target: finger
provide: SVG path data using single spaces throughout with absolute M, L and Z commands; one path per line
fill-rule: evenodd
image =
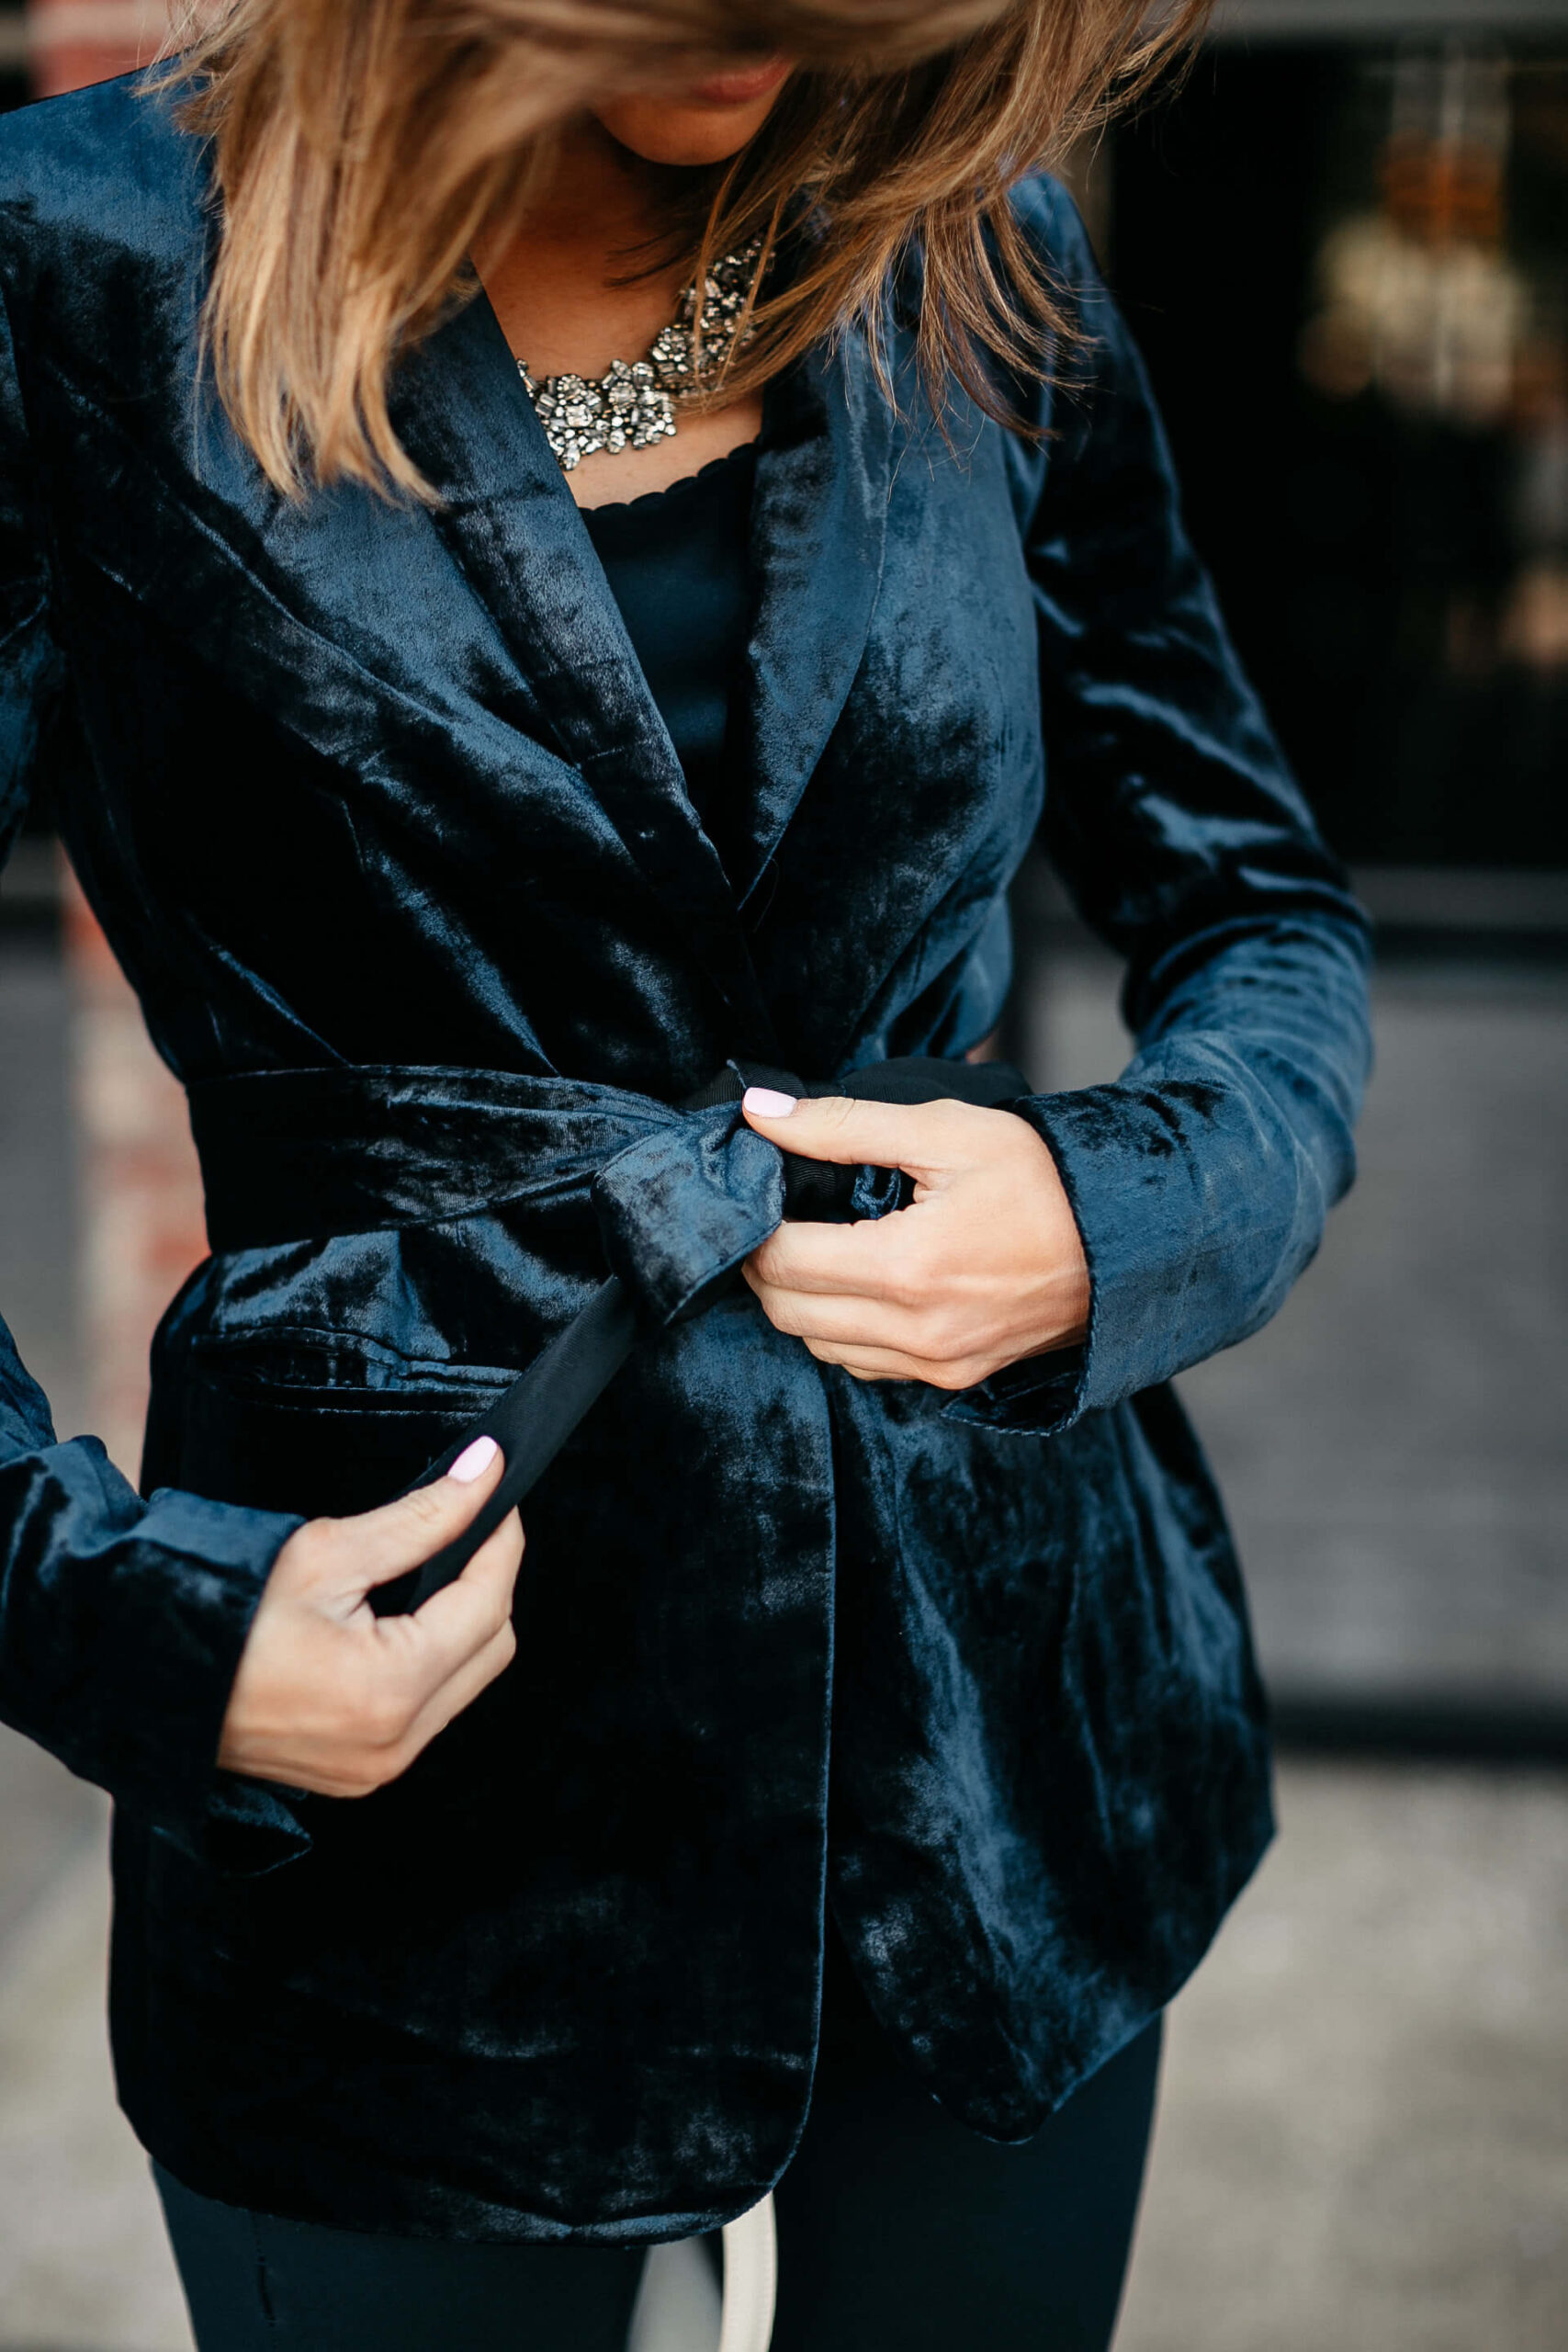
M 505 1463 L 494 1438 L 476 1438 L 442 1477 L 417 1488 L 378 1509 L 333 1522 L 333 1565 L 359 1593 L 396 1577 L 439 1551 L 466 1527 L 500 1482 Z
M 760 1282 L 779 1289 L 884 1299 L 903 1305 L 919 1305 L 922 1291 L 922 1277 L 911 1246 L 917 1236 L 908 1220 L 915 1213 L 907 1209 L 879 1219 L 864 1219 L 843 1225 L 795 1219 L 784 1222 L 744 1261 L 743 1272 L 754 1289 Z
M 447 1672 L 486 1640 L 496 1626 L 509 1618 L 525 1543 L 519 1514 L 513 1509 L 491 1533 L 456 1579 L 428 1599 L 403 1621 L 431 1659 L 433 1672 L 444 1658 Z
M 372 1787 L 402 1771 L 431 1736 L 509 1664 L 516 1647 L 509 1604 L 524 1543 L 516 1511 L 512 1512 L 476 1555 L 458 1579 L 414 1615 L 378 1620 L 365 1606 L 362 1618 L 370 1646 L 358 1659 L 354 1736 L 360 1745 L 344 1764 L 342 1752 L 343 1674 L 334 1678 L 337 1706 L 318 1740 L 322 1769 Z M 296 1732 L 288 1745 L 309 1758 L 310 1744 Z M 294 1775 L 302 1785 L 323 1786 L 307 1771 Z
M 982 1374 L 976 1367 L 942 1363 L 900 1350 L 807 1340 L 807 1351 L 819 1362 L 837 1366 L 860 1379 L 910 1381 L 953 1391 L 973 1385 Z
M 402 1678 L 410 1712 L 417 1714 L 452 1676 L 461 1673 L 510 1623 L 514 1584 L 524 1545 L 518 1513 L 512 1511 L 456 1579 L 410 1615 L 374 1620 L 376 1634 L 382 1652 Z
M 353 1798 L 364 1796 L 402 1775 L 434 1737 L 511 1663 L 516 1648 L 510 1619 L 478 1651 L 432 1690 L 412 1699 L 401 1690 L 378 1721 L 373 1713 L 357 1741 L 344 1747 L 341 1734 L 312 1744 L 296 1739 L 286 1747 L 278 1770 L 263 1777 L 278 1777 L 324 1793 Z
M 804 1340 L 898 1350 L 912 1355 L 932 1351 L 936 1334 L 930 1316 L 863 1295 L 823 1294 L 765 1283 L 748 1272 L 747 1279 L 772 1324 L 784 1335 Z
M 515 1637 L 509 1616 L 481 1648 L 474 1652 L 425 1698 L 400 1745 L 396 1770 L 405 1770 L 424 1747 L 510 1666 L 515 1655 Z
M 914 1175 L 934 1172 L 949 1164 L 955 1152 L 951 1113 L 964 1106 L 948 1102 L 906 1105 L 861 1102 L 846 1097 L 788 1097 L 770 1089 L 751 1088 L 743 1096 L 742 1110 L 750 1124 L 782 1148 L 804 1157 L 842 1164 L 863 1163 L 903 1170 Z

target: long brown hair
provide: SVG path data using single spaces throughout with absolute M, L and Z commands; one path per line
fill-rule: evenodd
M 725 397 L 754 388 L 817 341 L 859 320 L 876 339 L 887 273 L 911 249 L 922 257 L 918 354 L 933 390 L 953 379 L 993 413 L 999 401 L 986 355 L 1036 368 L 1045 334 L 1065 330 L 1058 300 L 1025 250 L 1006 198 L 1022 174 L 1054 161 L 1151 80 L 1199 29 L 1213 0 L 1169 0 L 1150 17 L 1149 0 L 222 0 L 172 65 L 189 126 L 211 141 L 222 232 L 204 321 L 205 343 L 226 411 L 272 481 L 288 495 L 343 476 L 427 494 L 388 417 L 387 379 L 399 350 L 429 331 L 472 281 L 469 251 L 523 209 L 553 126 L 593 98 L 731 62 L 738 47 L 785 50 L 802 61 L 763 127 L 731 164 L 693 182 L 700 199 L 683 227 L 694 266 L 761 235 L 768 246 L 806 201 L 818 226 L 806 264 L 757 299 L 751 338 L 730 362 Z

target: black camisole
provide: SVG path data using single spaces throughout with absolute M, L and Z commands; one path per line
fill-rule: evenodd
M 731 702 L 753 614 L 749 541 L 756 445 L 749 442 L 665 489 L 623 503 L 583 508 L 581 515 L 621 612 L 629 638 L 682 763 L 691 798 L 705 819 L 719 787 Z

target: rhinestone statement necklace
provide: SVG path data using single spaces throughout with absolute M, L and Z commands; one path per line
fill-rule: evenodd
M 617 358 L 596 381 L 568 372 L 536 380 L 523 359 L 516 361 L 522 381 L 562 470 L 570 473 L 582 458 L 603 450 L 613 454 L 649 446 L 677 432 L 676 404 L 705 390 L 734 344 L 762 244 L 760 237 L 738 252 L 716 261 L 702 285 L 700 319 L 695 281 L 682 295 L 675 320 L 660 331 L 646 358 L 631 363 Z M 739 342 L 750 339 L 750 324 Z

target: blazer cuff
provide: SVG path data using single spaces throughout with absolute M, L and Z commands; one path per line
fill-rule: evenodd
M 1069 1428 L 1083 1410 L 1089 1371 L 1089 1347 L 1078 1345 L 1017 1361 L 953 1397 L 943 1408 L 942 1418 L 1008 1434 L 1041 1438 L 1054 1437 Z
M 310 1836 L 298 1825 L 282 1793 L 220 1770 L 217 1760 L 223 1722 L 244 1644 L 268 1576 L 281 1546 L 302 1522 L 299 1517 L 217 1503 L 178 1489 L 159 1489 L 126 1542 L 128 1583 L 146 1595 L 141 1607 L 126 1609 L 117 1632 L 132 1657 L 135 1697 L 118 1724 L 107 1726 L 104 1780 L 118 1802 L 144 1816 L 185 1852 L 210 1866 L 251 1874 L 307 1850 Z
M 1237 1337 L 1212 1306 L 1203 1274 L 1215 1226 L 1211 1204 L 1204 1202 L 1201 1171 L 1172 1137 L 1169 1117 L 1153 1088 L 1111 1084 L 1025 1099 L 1012 1107 L 1034 1127 L 1052 1153 L 1084 1245 L 1091 1285 L 1089 1325 L 1080 1379 L 1070 1413 L 1055 1426 L 1060 1430 L 1083 1412 L 1105 1408 L 1161 1383 Z M 1238 1233 L 1234 1245 L 1245 1256 L 1249 1237 Z

